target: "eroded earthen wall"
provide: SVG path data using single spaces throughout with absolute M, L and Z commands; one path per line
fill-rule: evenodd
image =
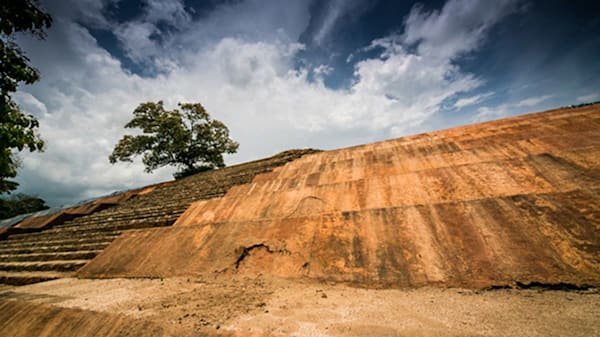
M 257 176 L 252 183 L 234 187 L 223 197 L 194 203 L 179 219 L 174 227 L 129 233 L 116 240 L 105 252 L 81 270 L 80 275 L 86 277 L 189 275 L 210 272 L 265 272 L 287 277 L 309 277 L 368 285 L 397 287 L 427 285 L 482 287 L 520 283 L 600 284 L 600 105 L 581 108 L 557 110 L 305 156 L 269 173 Z

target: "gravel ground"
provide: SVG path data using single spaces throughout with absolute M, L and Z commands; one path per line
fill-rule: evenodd
M 260 276 L 255 277 L 241 276 L 199 276 L 194 278 L 83 280 L 75 279 L 62 279 L 28 286 L 0 288 L 0 298 L 52 304 L 58 306 L 121 314 L 149 320 L 184 336 L 204 331 L 214 333 L 229 331 L 249 332 L 253 335 L 284 336 L 551 336 L 600 336 L 600 294 L 596 290 L 578 291 L 553 291 L 537 289 L 507 289 L 483 291 L 452 288 L 387 289 L 383 290 L 356 288 L 344 285 L 302 280 L 289 280 Z

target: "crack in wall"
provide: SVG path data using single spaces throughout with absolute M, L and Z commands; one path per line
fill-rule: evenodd
M 276 253 L 285 254 L 290 254 L 290 252 L 284 248 L 283 249 L 275 250 L 272 249 L 267 245 L 263 243 L 258 243 L 260 244 L 255 244 L 251 246 L 245 247 L 241 247 L 242 251 L 240 255 L 237 259 L 234 264 L 236 269 L 238 269 L 241 263 L 246 257 L 250 255 L 250 251 L 257 249 L 264 248 L 270 254 Z

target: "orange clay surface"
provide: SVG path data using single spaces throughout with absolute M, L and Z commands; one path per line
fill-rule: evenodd
M 269 173 L 257 176 L 252 183 L 234 187 L 223 197 L 194 203 L 172 227 L 130 232 L 122 236 L 79 272 L 79 277 L 155 277 L 188 276 L 200 273 L 265 273 L 290 278 L 306 277 L 327 281 L 344 282 L 364 287 L 389 288 L 428 286 L 480 288 L 531 283 L 600 286 L 600 105 L 575 109 L 562 109 L 305 156 Z

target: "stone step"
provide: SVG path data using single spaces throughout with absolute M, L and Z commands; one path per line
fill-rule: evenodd
M 92 232 L 98 232 L 116 230 L 134 229 L 141 228 L 149 228 L 167 226 L 175 222 L 179 215 L 175 216 L 169 216 L 158 218 L 134 219 L 127 221 L 110 221 L 94 223 L 88 223 L 80 225 L 75 225 L 60 227 L 56 227 L 43 232 L 47 234 L 59 233 Z
M 78 218 L 64 223 L 55 227 L 67 226 L 70 224 L 81 224 L 89 222 L 108 221 L 113 221 L 135 219 L 140 219 L 158 217 L 166 215 L 175 215 L 180 213 L 188 207 L 187 205 L 186 207 L 179 207 L 175 209 L 154 210 L 151 212 L 136 213 L 134 212 L 121 212 L 102 215 L 96 215 L 96 214 Z
M 108 214 L 100 214 L 96 213 L 69 221 L 67 221 L 62 224 L 54 226 L 53 228 L 59 228 L 88 223 L 92 223 L 108 221 L 127 221 L 133 219 L 140 219 L 151 218 L 169 215 L 175 215 L 179 214 L 185 210 L 188 206 L 183 206 L 181 207 L 173 208 L 157 209 L 150 212 L 137 212 L 121 211 Z
M 58 272 L 74 271 L 80 268 L 91 260 L 87 259 L 85 260 L 57 260 L 43 261 L 21 262 L 0 262 L 0 271 L 12 272 L 29 271 L 60 271 Z
M 30 284 L 52 280 L 60 278 L 70 277 L 74 276 L 72 272 L 57 272 L 53 271 L 37 272 L 8 272 L 0 271 L 0 284 L 13 285 L 17 286 Z
M 82 250 L 91 250 L 100 251 L 107 247 L 113 240 L 97 243 L 89 243 L 73 245 L 60 244 L 54 245 L 43 246 L 23 247 L 0 247 L 0 255 L 22 254 L 49 253 L 53 253 L 68 252 Z
M 53 246 L 60 245 L 74 245 L 98 243 L 105 243 L 113 240 L 122 232 L 111 232 L 101 236 L 80 237 L 54 238 L 43 238 L 31 239 L 25 238 L 9 240 L 4 241 L 0 241 L 0 249 L 35 247 Z
M 167 193 L 164 197 L 157 197 L 153 199 L 147 200 L 138 200 L 134 203 L 126 205 L 122 205 L 123 209 L 134 209 L 137 207 L 160 207 L 164 203 L 166 203 L 171 200 L 177 200 L 177 204 L 184 206 L 198 200 L 202 200 L 211 198 L 218 197 L 226 193 L 227 188 L 223 188 L 225 189 L 214 190 L 209 193 L 202 191 L 191 190 L 181 191 L 175 191 Z
M 122 212 L 133 212 L 142 213 L 147 211 L 149 212 L 161 209 L 162 208 L 172 208 L 181 207 L 186 201 L 174 200 L 172 198 L 174 192 L 170 192 L 168 197 L 162 198 L 154 196 L 150 199 L 146 200 L 140 199 L 130 200 L 114 206 L 92 214 L 87 216 L 93 216 L 99 214 L 110 214 Z M 146 204 L 148 205 L 144 208 L 142 210 L 139 206 L 143 205 Z
M 77 239 L 84 239 L 96 237 L 109 236 L 113 236 L 117 235 L 121 233 L 121 231 L 114 229 L 106 229 L 108 230 L 92 231 L 87 231 L 79 232 L 76 236 L 71 232 L 52 232 L 46 231 L 30 233 L 14 234 L 9 236 L 6 241 L 8 242 L 15 241 L 24 241 L 28 242 L 39 241 L 49 241 L 53 240 L 70 238 Z
M 167 205 L 163 206 L 162 204 L 156 204 L 157 200 L 152 203 L 138 203 L 115 208 L 113 212 L 101 214 L 99 213 L 95 213 L 84 218 L 90 219 L 125 216 L 126 217 L 133 216 L 137 217 L 142 216 L 147 216 L 152 214 L 168 212 L 176 213 L 182 209 L 186 209 L 196 198 L 191 198 L 188 200 L 184 200 L 178 201 L 177 205 Z M 75 221 L 81 220 L 81 218 L 72 221 Z
M 100 250 L 74 250 L 76 251 L 60 252 L 38 252 L 26 254 L 0 254 L 0 262 L 15 262 L 38 261 L 66 260 L 77 260 L 92 259 L 102 251 Z
M 109 213 L 96 213 L 82 217 L 77 218 L 56 226 L 62 226 L 66 224 L 73 223 L 80 223 L 88 221 L 94 221 L 110 219 L 111 220 L 125 219 L 136 218 L 147 218 L 154 217 L 158 215 L 171 214 L 175 214 L 180 212 L 188 207 L 188 203 L 174 207 L 166 207 L 162 209 L 158 208 L 146 211 L 135 211 L 128 209 L 119 209 Z M 144 207 L 143 205 L 138 207 Z

